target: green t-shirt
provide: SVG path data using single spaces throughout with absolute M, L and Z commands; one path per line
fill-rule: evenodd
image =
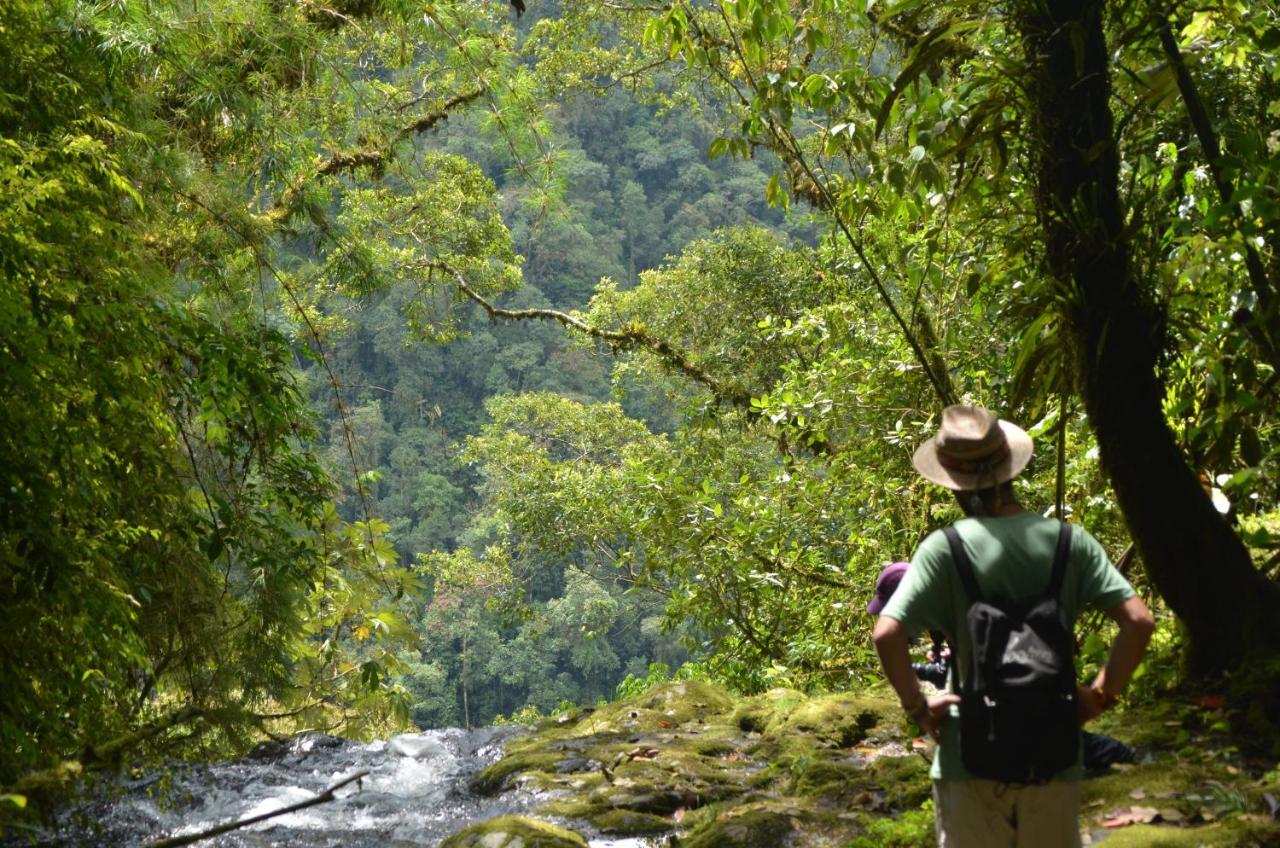
M 1031 512 L 996 518 L 965 518 L 955 524 L 974 569 L 979 587 L 985 598 L 1001 597 L 1016 602 L 1044 593 L 1050 577 L 1060 523 Z M 950 640 L 962 676 L 969 663 L 970 647 L 965 621 L 968 603 L 944 533 L 936 530 L 920 544 L 901 583 L 881 613 L 903 623 L 912 636 L 928 630 L 943 631 Z M 1060 602 L 1071 626 L 1082 609 L 1110 610 L 1136 594 L 1126 579 L 1112 566 L 1100 544 L 1083 529 L 1073 526 L 1071 549 Z M 960 760 L 958 708 L 952 707 L 952 719 L 945 723 L 930 775 L 935 779 L 970 779 Z M 1059 779 L 1079 779 L 1083 773 L 1078 760 L 1076 766 L 1060 774 Z

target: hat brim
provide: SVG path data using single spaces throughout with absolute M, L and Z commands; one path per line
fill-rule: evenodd
M 866 609 L 868 614 L 875 615 L 879 615 L 886 604 L 886 600 L 882 599 L 877 594 L 868 604 Z
M 997 422 L 1006 437 L 1009 448 L 1008 455 L 985 472 L 975 473 L 952 471 L 942 466 L 937 454 L 936 437 L 926 441 L 917 449 L 913 457 L 913 465 L 919 474 L 930 481 L 955 491 L 969 491 L 988 488 L 1009 481 L 1021 473 L 1030 460 L 1033 450 L 1033 441 L 1025 431 L 1016 425 L 1002 419 Z

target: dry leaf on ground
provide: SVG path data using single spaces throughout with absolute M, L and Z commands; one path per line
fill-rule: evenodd
M 1156 808 L 1135 806 L 1125 809 L 1113 811 L 1109 817 L 1101 821 L 1101 825 L 1106 828 L 1118 828 L 1136 824 L 1145 824 L 1153 822 L 1160 814 Z

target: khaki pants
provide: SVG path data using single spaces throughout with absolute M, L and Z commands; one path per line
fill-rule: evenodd
M 1078 848 L 1081 844 L 1078 821 L 1081 793 L 1080 781 L 1055 781 L 1043 785 L 1011 786 L 990 780 L 972 779 L 968 780 L 935 780 L 933 784 L 938 844 L 939 848 Z

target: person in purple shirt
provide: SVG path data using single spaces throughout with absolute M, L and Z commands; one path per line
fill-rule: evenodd
M 930 631 L 931 646 L 925 653 L 926 662 L 912 664 L 912 668 L 919 679 L 941 689 L 945 686 L 951 652 L 941 631 Z M 878 616 L 898 587 L 910 566 L 908 562 L 894 562 L 885 567 L 877 578 L 873 596 L 866 609 L 870 615 Z

